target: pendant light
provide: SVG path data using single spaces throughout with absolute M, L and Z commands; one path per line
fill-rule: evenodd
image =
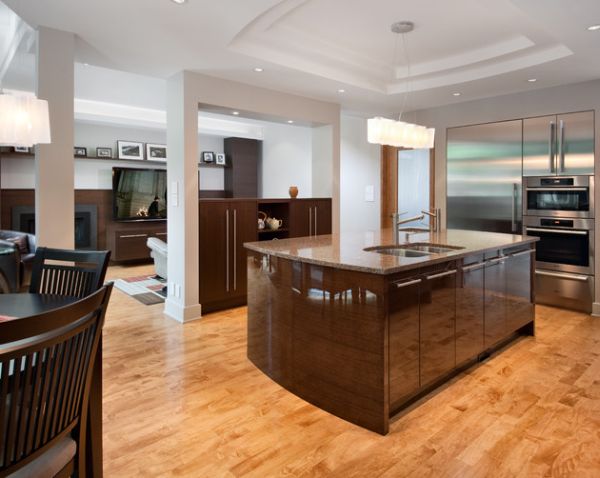
M 31 147 L 36 144 L 47 143 L 51 142 L 48 106 L 47 101 L 39 99 L 33 95 L 16 95 L 3 93 L 0 89 L 0 146 L 12 146 Z
M 392 24 L 391 31 L 397 35 L 401 35 L 407 66 L 407 74 L 406 78 L 407 86 L 403 101 L 402 109 L 398 120 L 379 117 L 372 118 L 368 120 L 368 142 L 370 143 L 398 147 L 418 149 L 423 148 L 433 148 L 434 142 L 435 129 L 419 125 L 401 121 L 402 115 L 409 92 L 410 70 L 410 63 L 406 47 L 404 35 L 410 32 L 415 28 L 413 22 L 403 21 Z M 394 66 L 396 61 L 396 51 L 394 51 Z

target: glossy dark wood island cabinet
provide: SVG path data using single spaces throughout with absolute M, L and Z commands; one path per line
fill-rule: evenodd
M 534 313 L 532 279 L 534 245 L 529 243 L 517 247 L 441 261 L 433 261 L 401 272 L 386 274 L 336 268 L 252 250 L 248 250 L 248 357 L 258 368 L 283 387 L 309 402 L 348 421 L 381 434 L 388 433 L 390 417 L 456 374 L 520 334 L 533 335 Z

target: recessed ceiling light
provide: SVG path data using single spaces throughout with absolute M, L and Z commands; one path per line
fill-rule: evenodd
M 260 67 L 255 67 L 254 70 L 255 72 L 259 72 L 259 73 L 264 71 L 264 69 Z
M 287 123 L 292 124 L 295 122 L 292 120 L 288 120 Z
M 597 25 L 592 25 L 587 28 L 588 31 L 596 31 L 600 30 L 600 24 L 595 24 Z
M 170 0 L 173 2 L 177 4 L 182 4 L 186 3 L 187 0 Z
M 341 89 L 341 88 L 337 90 L 339 94 L 340 93 L 345 93 L 345 89 Z
M 533 83 L 537 81 L 537 79 L 535 78 L 531 78 L 527 80 L 528 82 Z
M 232 114 L 236 116 L 240 114 L 239 111 L 233 111 Z
M 453 95 L 454 96 L 459 97 L 457 96 L 461 96 L 461 93 L 459 92 L 454 92 Z

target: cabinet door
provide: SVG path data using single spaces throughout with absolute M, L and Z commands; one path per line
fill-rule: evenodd
M 556 137 L 557 119 L 555 115 L 542 117 L 523 119 L 523 176 L 532 176 L 555 175 L 557 171 L 556 156 Z
M 128 230 L 121 230 L 119 231 L 115 231 L 115 240 L 116 250 L 112 259 L 116 261 L 139 260 L 150 258 L 150 250 L 147 246 L 147 240 L 150 234 L 146 231 Z
M 484 263 L 476 263 L 462 267 L 457 282 L 456 353 L 456 363 L 460 364 L 474 357 L 484 350 Z
M 301 237 L 313 235 L 313 229 L 314 225 L 313 212 L 314 202 L 309 200 L 292 200 L 290 203 L 290 237 Z
M 484 317 L 484 344 L 486 348 L 490 347 L 506 337 L 506 271 L 504 259 L 491 259 L 486 261 L 484 270 L 485 272 L 485 293 L 484 302 L 485 306 Z
M 243 245 L 246 242 L 252 242 L 257 240 L 257 203 L 254 201 L 237 201 L 230 204 L 230 210 L 232 225 L 230 229 L 231 239 L 230 238 L 232 260 L 230 261 L 231 271 L 230 294 L 236 296 L 245 296 L 247 289 L 247 255 L 246 250 Z
M 507 283 L 506 289 L 507 333 L 511 333 L 534 320 L 534 304 L 532 298 L 532 264 L 534 249 L 529 249 L 524 251 L 516 252 L 508 256 L 505 263 Z
M 455 348 L 456 293 L 456 269 L 428 273 L 423 280 L 420 292 L 420 384 L 424 386 L 434 381 L 453 369 L 456 365 Z M 450 263 L 448 267 L 454 267 L 455 263 Z
M 408 397 L 418 391 L 420 385 L 419 380 L 419 288 L 422 280 L 414 277 L 409 277 L 390 283 L 389 304 L 389 393 L 390 411 L 394 410 Z
M 557 144 L 558 166 L 558 174 L 577 175 L 589 175 L 594 174 L 594 111 L 572 113 L 558 116 Z
M 313 235 L 322 235 L 331 234 L 332 226 L 332 219 L 331 200 L 327 199 L 314 201 L 313 215 L 314 225 Z
M 209 202 L 201 201 L 199 208 L 199 225 L 200 287 L 200 302 L 209 302 L 227 298 L 230 290 L 231 244 L 228 234 L 232 226 L 233 217 L 228 202 Z

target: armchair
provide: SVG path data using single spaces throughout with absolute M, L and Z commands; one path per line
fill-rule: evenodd
M 13 291 L 18 291 L 27 288 L 31 280 L 31 272 L 36 249 L 36 245 L 35 236 L 24 232 L 8 230 L 0 230 L 0 248 L 5 249 L 6 255 L 2 257 L 0 267 L 4 273 L 4 275 L 12 285 Z M 13 249 L 12 253 L 8 254 L 8 249 L 12 247 Z
M 155 270 L 155 274 L 166 280 L 167 278 L 167 244 L 163 241 L 155 237 L 150 237 L 147 241 L 147 246 L 151 250 L 150 255 L 154 260 Z

